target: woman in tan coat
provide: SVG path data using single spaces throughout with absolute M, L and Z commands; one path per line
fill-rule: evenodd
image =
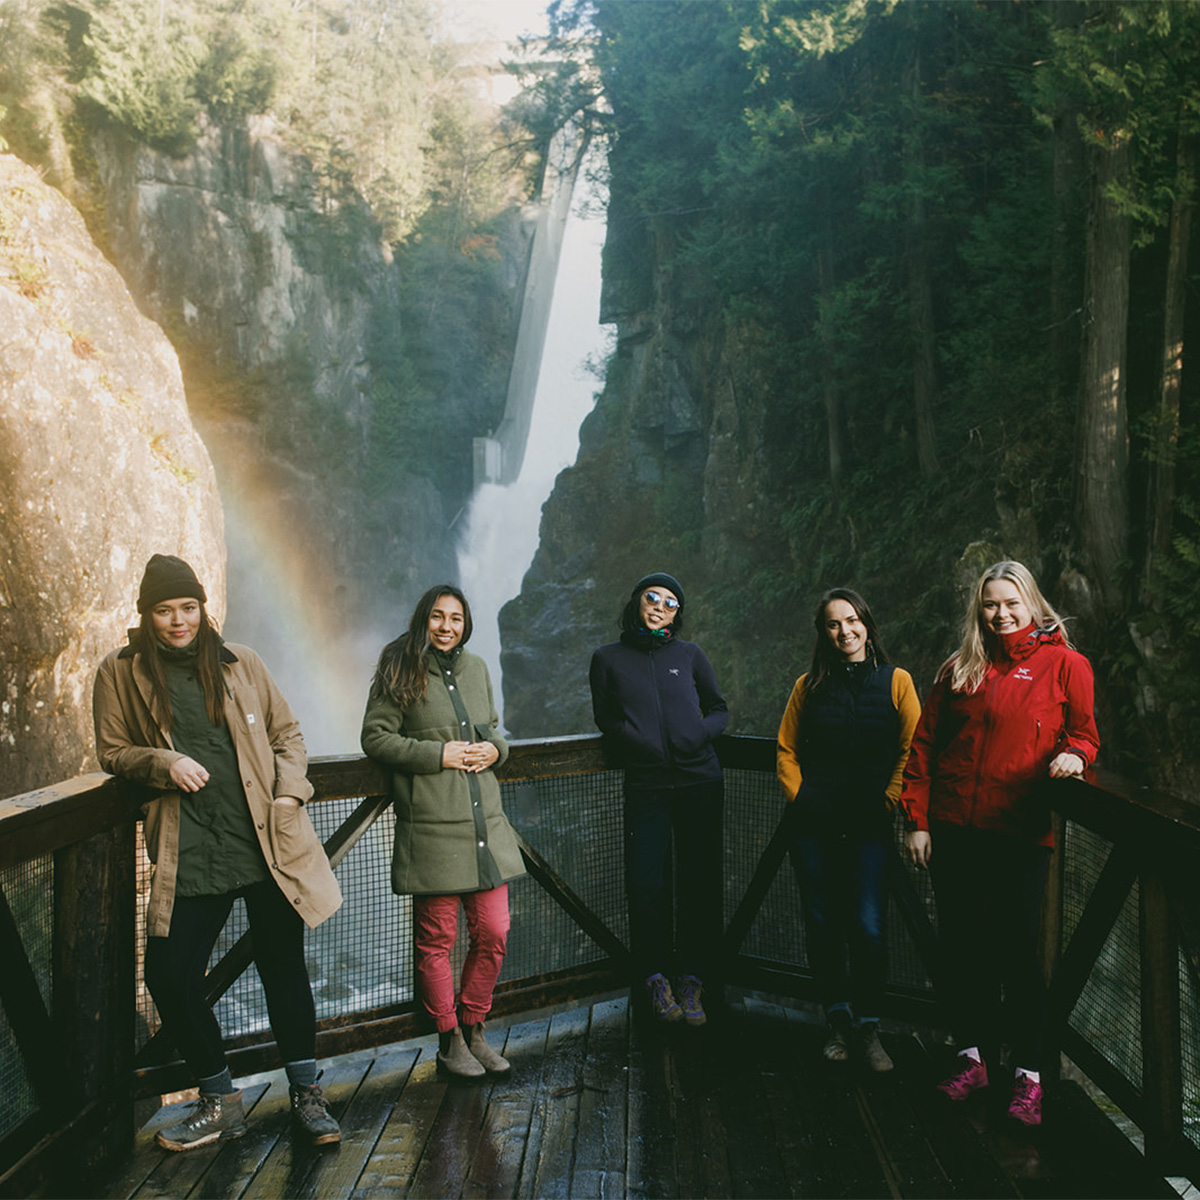
M 260 658 L 247 647 L 225 643 L 205 612 L 206 593 L 188 563 L 173 556 L 153 555 L 145 569 L 137 604 L 142 619 L 125 647 L 109 654 L 98 670 L 93 696 L 98 755 L 103 769 L 156 790 L 144 816 L 147 850 L 155 865 L 147 921 L 145 980 L 167 1031 L 198 1080 L 200 1097 L 184 1119 L 156 1134 L 161 1147 L 179 1151 L 242 1135 L 246 1130 L 240 1092 L 233 1087 L 217 1021 L 205 998 L 204 976 L 212 949 L 238 896 L 246 905 L 271 1023 L 288 1074 L 294 1125 L 313 1145 L 338 1142 L 341 1134 L 316 1081 L 314 1004 L 304 958 L 304 927 L 317 925 L 340 907 L 340 890 L 303 805 L 313 792 L 306 778 L 307 758 L 298 722 Z

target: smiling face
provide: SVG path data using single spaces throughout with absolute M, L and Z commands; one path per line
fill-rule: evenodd
M 430 643 L 437 649 L 445 652 L 453 649 L 462 640 L 465 624 L 465 619 L 462 604 L 454 595 L 443 594 L 436 600 L 430 615 L 428 629 Z
M 181 649 L 190 645 L 197 635 L 201 618 L 201 604 L 197 599 L 188 597 L 160 601 L 151 610 L 154 634 L 163 645 Z
M 677 596 L 667 588 L 656 586 L 643 591 L 639 601 L 639 613 L 642 623 L 648 630 L 653 631 L 664 628 L 672 624 L 680 608 Z
M 826 635 L 838 653 L 848 662 L 860 662 L 866 659 L 868 639 L 867 629 L 852 604 L 842 599 L 833 599 L 825 606 L 823 626 Z
M 980 618 L 985 629 L 996 635 L 1014 632 L 1024 628 L 1032 622 L 1032 615 L 1029 607 L 1016 585 L 1011 580 L 995 579 L 985 584 L 982 591 Z

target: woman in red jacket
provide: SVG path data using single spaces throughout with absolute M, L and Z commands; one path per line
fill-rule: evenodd
M 1045 983 L 1037 951 L 1037 931 L 1052 839 L 1048 806 L 1034 789 L 1041 779 L 1079 776 L 1094 760 L 1099 744 L 1093 713 L 1093 680 L 1089 662 L 1071 647 L 1061 620 L 1022 563 L 998 562 L 983 573 L 968 605 L 960 648 L 941 669 L 914 736 L 902 797 L 908 854 L 914 865 L 931 871 L 938 908 L 943 993 L 959 1048 L 960 1069 L 937 1087 L 956 1102 L 989 1084 L 985 1055 L 995 1053 L 1005 1032 L 1016 1071 L 1009 1115 L 1027 1125 L 1040 1125 L 1042 1092 L 1039 1073 L 1045 1017 Z M 1007 1013 L 1007 1030 L 1001 1024 L 1001 992 Z

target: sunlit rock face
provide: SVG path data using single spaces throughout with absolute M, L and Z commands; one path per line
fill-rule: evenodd
M 0 664 L 0 792 L 8 796 L 95 768 L 90 697 L 95 668 L 105 653 L 124 642 L 127 628 L 136 621 L 136 591 L 147 559 L 155 552 L 177 554 L 191 562 L 207 588 L 214 617 L 223 617 L 225 577 L 222 509 L 209 456 L 189 419 L 176 355 L 159 327 L 140 314 L 119 274 L 96 248 L 75 208 L 17 159 L 0 154 Z

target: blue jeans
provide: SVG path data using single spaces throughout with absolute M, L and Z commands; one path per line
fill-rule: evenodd
M 819 996 L 827 1012 L 833 1009 L 851 1010 L 858 1021 L 879 1020 L 887 971 L 885 868 L 888 846 L 882 842 L 870 841 L 860 842 L 837 836 L 816 837 L 797 834 L 790 847 L 792 863 L 804 904 L 808 963 L 817 984 Z

